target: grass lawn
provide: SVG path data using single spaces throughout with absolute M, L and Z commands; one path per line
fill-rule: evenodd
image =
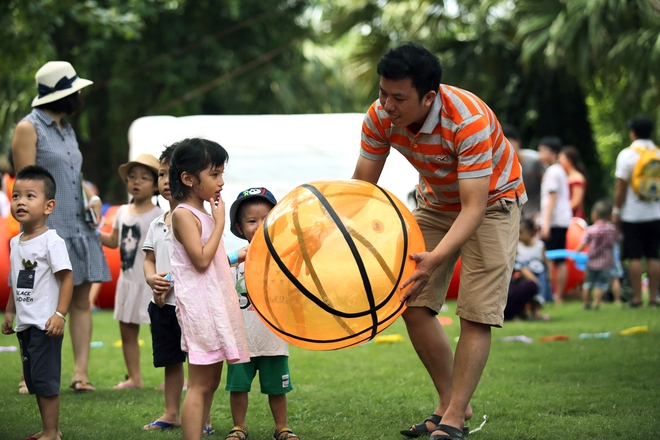
M 488 419 L 482 430 L 471 435 L 471 439 L 654 439 L 660 437 L 660 310 L 623 308 L 605 303 L 598 312 L 581 310 L 579 302 L 569 302 L 560 307 L 546 307 L 552 319 L 547 322 L 506 322 L 504 329 L 494 329 L 491 355 L 479 387 L 472 400 L 474 417 L 469 424 L 474 430 L 486 414 Z M 303 440 L 347 439 L 404 439 L 397 431 L 424 419 L 438 404 L 430 382 L 407 337 L 401 318 L 383 333 L 404 335 L 404 343 L 370 344 L 335 352 L 313 352 L 291 347 L 290 368 L 295 389 L 289 396 L 289 424 Z M 143 425 L 160 416 L 164 406 L 162 392 L 153 390 L 162 380 L 162 370 L 153 368 L 151 361 L 151 340 L 148 326 L 143 326 L 140 337 L 145 343 L 141 354 L 145 389 L 113 391 L 111 387 L 124 378 L 125 370 L 121 349 L 112 346 L 119 338 L 119 329 L 109 310 L 94 315 L 94 341 L 104 342 L 102 347 L 92 348 L 90 377 L 99 391 L 85 394 L 74 394 L 68 387 L 72 371 L 72 355 L 68 332 L 64 343 L 60 427 L 66 439 L 109 439 L 180 438 L 180 430 L 148 433 L 139 431 Z M 0 360 L 0 440 L 23 439 L 40 429 L 40 420 L 34 396 L 17 394 L 20 364 L 19 354 L 1 352 Z M 271 439 L 274 427 L 265 396 L 253 391 L 248 412 L 249 439 Z M 216 438 L 223 438 L 232 425 L 224 378 L 211 409 Z M 453 324 L 444 327 L 452 341 L 459 333 L 458 319 L 453 313 L 454 303 L 450 303 L 448 312 L 441 314 L 453 318 Z M 620 337 L 619 330 L 647 324 L 650 332 Z M 534 343 L 502 342 L 500 337 L 525 335 L 534 339 Z M 578 339 L 580 333 L 597 333 L 611 331 L 610 339 Z M 537 338 L 557 334 L 568 335 L 569 341 L 539 342 Z M 1 346 L 18 345 L 14 335 L 0 338 Z

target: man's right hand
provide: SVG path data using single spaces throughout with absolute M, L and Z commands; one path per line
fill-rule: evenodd
M 436 261 L 431 253 L 427 252 L 423 252 L 416 254 L 412 254 L 408 257 L 416 262 L 416 268 L 414 273 L 400 285 L 401 291 L 411 284 L 411 286 L 401 298 L 401 302 L 411 301 L 415 300 L 429 281 L 432 274 L 440 265 L 442 263 Z

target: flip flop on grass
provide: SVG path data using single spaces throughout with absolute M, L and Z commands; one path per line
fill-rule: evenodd
M 79 380 L 78 380 L 71 382 L 70 388 L 76 393 L 82 393 L 90 391 L 97 391 L 94 387 L 91 382 Z
M 143 427 L 143 431 L 159 431 L 157 430 L 165 431 L 177 427 L 177 425 L 163 421 L 158 420 L 154 420 L 148 424 Z

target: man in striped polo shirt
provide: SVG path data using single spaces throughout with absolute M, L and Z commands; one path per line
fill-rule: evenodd
M 401 433 L 413 437 L 432 433 L 431 439 L 462 439 L 465 420 L 473 416 L 469 402 L 477 386 L 489 355 L 492 326 L 501 327 L 517 245 L 521 207 L 527 198 L 521 175 L 521 167 L 513 148 L 504 136 L 499 122 L 487 105 L 473 94 L 455 87 L 440 84 L 442 70 L 438 58 L 420 45 L 407 43 L 390 51 L 379 60 L 377 72 L 380 76 L 380 97 L 369 109 L 364 119 L 360 154 L 353 178 L 377 183 L 391 147 L 399 150 L 419 172 L 420 178 L 416 193 L 418 206 L 413 212 L 423 232 L 427 251 L 409 256 L 416 262 L 416 270 L 400 287 L 407 288 L 402 298 L 409 305 L 403 315 L 410 338 L 438 393 L 440 402 L 433 415 Z M 457 312 L 462 326 L 454 360 L 449 341 L 436 316 L 442 307 L 458 256 L 462 257 Z

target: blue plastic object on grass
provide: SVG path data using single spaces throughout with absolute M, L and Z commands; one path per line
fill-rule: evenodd
M 588 258 L 587 253 L 583 252 L 578 252 L 566 249 L 558 249 L 554 250 L 549 250 L 545 252 L 545 257 L 551 260 L 565 258 L 572 259 L 577 269 L 581 271 L 585 271 Z
M 601 333 L 597 333 L 593 334 L 589 333 L 583 333 L 579 335 L 579 339 L 606 339 L 610 337 L 610 332 L 605 332 Z

